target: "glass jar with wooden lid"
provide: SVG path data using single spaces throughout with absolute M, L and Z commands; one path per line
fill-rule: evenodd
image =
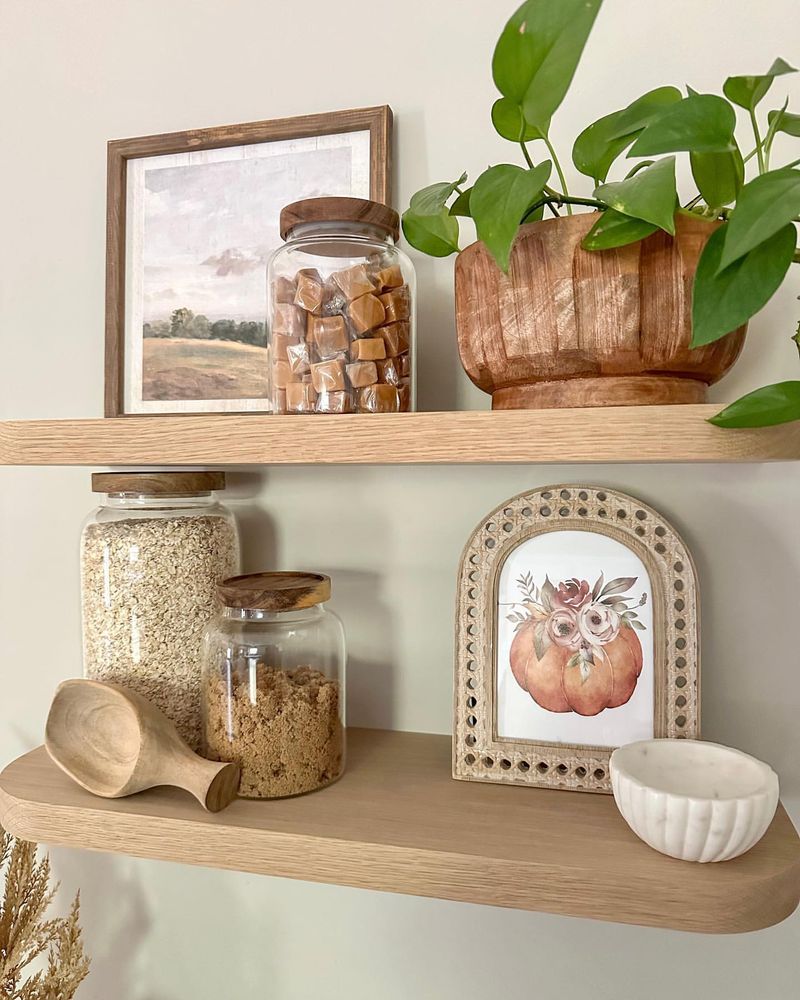
M 309 198 L 286 206 L 280 214 L 280 233 L 286 244 L 275 252 L 268 265 L 268 328 L 270 360 L 270 389 L 273 411 L 281 413 L 375 413 L 408 411 L 414 408 L 415 278 L 412 262 L 396 244 L 399 234 L 399 215 L 391 208 L 369 200 L 341 197 Z
M 222 609 L 206 630 L 203 659 L 202 704 L 204 753 L 209 759 L 239 763 L 241 771 L 240 796 L 259 799 L 293 796 L 319 789 L 335 781 L 343 773 L 345 750 L 345 634 L 340 619 L 326 607 L 331 591 L 330 578 L 321 574 L 272 572 L 240 576 L 224 581 L 217 590 Z
M 80 545 L 84 675 L 92 679 L 120 684 L 147 698 L 173 720 L 184 739 L 196 750 L 200 744 L 200 655 L 204 628 L 214 613 L 217 583 L 239 571 L 239 540 L 234 516 L 217 500 L 217 493 L 225 488 L 224 472 L 129 472 L 99 473 L 92 475 L 92 490 L 105 496 L 84 524 Z

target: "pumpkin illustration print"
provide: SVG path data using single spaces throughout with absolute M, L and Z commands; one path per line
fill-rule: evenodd
M 515 632 L 509 654 L 510 668 L 516 682 L 541 708 L 554 713 L 573 712 L 582 716 L 595 716 L 604 711 L 621 707 L 631 699 L 643 666 L 643 649 L 637 632 L 646 630 L 637 611 L 646 604 L 647 592 L 636 592 L 637 577 L 616 577 L 607 581 L 602 571 L 591 587 L 587 580 L 575 577 L 553 584 L 548 575 L 539 586 L 529 570 L 516 580 L 519 596 L 507 617 Z

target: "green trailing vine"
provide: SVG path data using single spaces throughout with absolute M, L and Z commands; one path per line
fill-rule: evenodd
M 698 263 L 694 284 L 692 347 L 710 344 L 746 322 L 770 300 L 785 279 L 791 263 L 800 263 L 796 228 L 800 217 L 800 157 L 782 165 L 772 164 L 777 135 L 800 138 L 800 115 L 788 111 L 788 101 L 763 115 L 761 105 L 776 79 L 797 71 L 779 57 L 764 74 L 728 77 L 719 96 L 665 85 L 588 125 L 574 141 L 572 165 L 593 184 L 590 196 L 574 196 L 568 189 L 563 165 L 549 136 L 552 117 L 565 97 L 603 0 L 528 0 L 511 17 L 498 40 L 492 62 L 493 79 L 500 93 L 490 112 L 495 130 L 520 150 L 525 166 L 504 163 L 490 166 L 468 188 L 466 172 L 455 181 L 433 184 L 414 194 L 402 219 L 406 240 L 422 252 L 440 258 L 459 251 L 459 217 L 472 218 L 478 235 L 503 271 L 508 271 L 511 248 L 520 225 L 586 207 L 600 213 L 581 245 L 594 252 L 635 243 L 660 229 L 674 236 L 676 215 L 686 213 L 726 223 L 711 234 Z M 723 427 L 765 426 L 800 419 L 800 379 L 763 387 L 746 395 L 711 419 Z M 687 154 L 697 191 L 681 206 L 676 185 L 676 155 Z M 737 136 L 737 108 L 752 136 L 745 154 Z M 619 180 L 609 180 L 609 173 L 623 154 L 634 161 Z M 800 323 L 793 339 L 800 345 Z

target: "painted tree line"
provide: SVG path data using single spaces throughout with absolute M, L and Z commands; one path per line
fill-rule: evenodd
M 190 309 L 183 307 L 173 310 L 170 319 L 143 323 L 143 337 L 148 338 L 189 338 L 193 339 L 233 341 L 262 347 L 266 346 L 265 324 L 260 321 L 238 321 L 231 319 L 219 319 L 212 322 L 204 314 L 196 314 Z

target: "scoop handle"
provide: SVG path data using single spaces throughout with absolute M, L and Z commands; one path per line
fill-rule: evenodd
M 236 763 L 213 762 L 200 757 L 186 748 L 186 752 L 176 764 L 174 772 L 170 777 L 169 783 L 190 792 L 208 812 L 217 812 L 223 809 L 237 797 L 240 773 L 240 767 Z

